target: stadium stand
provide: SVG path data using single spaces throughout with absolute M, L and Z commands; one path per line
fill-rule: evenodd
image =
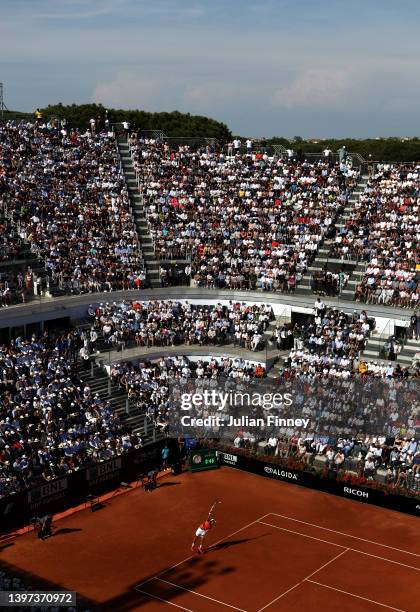
M 324 474 L 338 475 L 342 481 L 360 485 L 377 482 L 388 486 L 390 491 L 397 489 L 412 494 L 420 494 L 420 445 L 414 437 L 396 435 L 384 436 L 340 437 L 333 443 L 328 436 L 313 436 L 301 437 L 290 435 L 280 435 L 258 440 L 247 431 L 240 431 L 232 441 L 234 449 L 246 449 L 277 458 L 285 466 L 289 465 L 295 468 L 300 464 L 303 470 L 322 470 Z
M 85 322 L 59 335 L 19 333 L 0 346 L 0 498 L 96 462 L 100 462 L 161 438 L 168 432 L 168 381 L 211 386 L 226 378 L 232 384 L 254 383 L 259 379 L 315 385 L 302 411 L 331 435 L 298 437 L 286 429 L 279 438 L 259 439 L 243 431 L 235 438 L 235 447 L 258 447 L 268 454 L 344 470 L 400 488 L 420 489 L 420 450 L 416 441 L 416 406 L 410 395 L 419 378 L 420 325 L 417 313 L 419 289 L 418 215 L 419 165 L 379 164 L 367 179 L 349 160 L 285 158 L 252 148 L 219 147 L 217 142 L 170 144 L 160 134 L 117 136 L 110 129 L 82 131 L 23 121 L 0 124 L 0 306 L 9 307 L 41 295 L 47 298 L 70 294 L 102 293 L 188 283 L 194 289 L 227 291 L 223 300 L 184 300 L 181 291 L 171 299 L 120 297 L 90 305 Z M 244 290 L 292 293 L 345 297 L 366 304 L 363 310 L 347 315 L 337 302 L 326 305 L 319 298 L 305 323 L 280 320 L 270 304 L 241 302 L 230 291 Z M 376 334 L 371 305 L 409 310 L 413 313 L 403 335 Z M 338 406 L 350 406 L 355 383 L 385 383 L 390 385 L 346 422 Z M 385 414 L 389 417 L 384 436 L 353 436 L 353 430 Z M 334 380 L 348 385 L 338 397 L 325 391 L 329 407 L 320 411 L 315 389 Z M 308 312 L 312 297 L 300 308 Z M 196 354 L 204 346 L 208 355 Z
M 295 327 L 293 331 L 294 341 L 294 346 L 285 362 L 284 377 L 291 378 L 303 376 L 309 379 L 317 377 L 327 378 L 331 377 L 345 380 L 355 375 L 355 365 L 364 349 L 374 323 L 368 320 L 367 314 L 363 311 L 354 317 L 350 317 L 335 308 L 327 308 L 319 299 L 315 304 L 313 320 L 309 325 Z
M 102 398 L 80 379 L 78 357 L 84 357 L 89 341 L 84 333 L 76 331 L 59 337 L 54 341 L 46 334 L 41 338 L 34 337 L 29 340 L 18 338 L 8 346 L 0 345 L 0 388 L 1 392 L 0 415 L 0 497 L 67 473 L 91 462 L 100 461 L 127 451 L 141 444 L 141 439 L 131 433 L 129 429 L 115 413 L 111 401 Z
M 141 361 L 136 364 L 130 363 L 118 363 L 113 365 L 110 371 L 110 375 L 113 383 L 124 389 L 128 395 L 153 423 L 155 427 L 168 434 L 169 417 L 174 407 L 173 400 L 168 391 L 168 385 L 179 385 L 183 388 L 189 381 L 194 380 L 196 388 L 211 387 L 217 384 L 221 377 L 229 379 L 235 383 L 248 383 L 255 379 L 263 379 L 266 374 L 265 368 L 260 364 L 254 364 L 239 358 L 234 359 L 224 358 L 218 360 L 214 358 L 200 359 L 194 363 L 185 356 L 164 357 L 155 362 Z
M 362 278 L 355 288 L 354 298 L 357 302 L 389 304 L 404 308 L 416 309 L 419 298 L 419 222 L 418 201 L 420 185 L 419 165 L 413 164 L 380 164 L 368 181 L 365 189 L 337 235 L 331 250 L 331 256 L 353 259 L 368 263 L 361 271 Z
M 200 148 L 183 145 L 171 148 L 167 143 L 141 137 L 136 139 L 131 136 L 129 144 L 157 259 L 191 259 L 193 283 L 199 287 L 293 291 L 307 268 L 313 260 L 320 243 L 331 232 L 338 213 L 343 209 L 358 178 L 358 171 L 345 163 L 337 164 L 321 161 L 315 163 L 288 161 L 262 153 L 233 154 L 229 155 L 210 146 Z
M 267 331 L 276 342 L 279 350 L 290 351 L 277 374 L 285 381 L 298 380 L 316 383 L 324 379 L 349 380 L 383 379 L 398 382 L 419 380 L 419 368 L 403 368 L 391 361 L 377 365 L 363 360 L 363 351 L 375 324 L 364 311 L 353 316 L 327 306 L 318 298 L 311 322 L 304 326 L 279 323 L 274 320 L 271 305 L 249 305 L 233 302 L 204 307 L 176 301 L 124 302 L 91 306 L 86 314 L 90 323 L 53 338 L 46 331 L 40 339 L 34 336 L 26 340 L 20 337 L 0 348 L 0 384 L 2 399 L 0 406 L 0 424 L 1 496 L 78 468 L 90 461 L 100 461 L 143 444 L 141 424 L 147 419 L 160 430 L 164 429 L 162 402 L 166 381 L 190 377 L 205 380 L 224 375 L 236 382 L 266 377 L 266 368 L 257 362 L 249 363 L 240 358 L 199 359 L 197 365 L 191 365 L 186 357 L 168 356 L 152 364 L 146 357 L 137 361 L 139 365 L 125 363 L 122 352 L 118 363 L 112 363 L 108 369 L 109 377 L 99 368 L 100 352 L 114 343 L 145 345 L 164 354 L 168 345 L 214 345 L 232 340 L 234 347 L 261 351 Z M 371 418 L 384 405 L 377 401 L 366 413 Z M 400 433 L 401 424 L 393 422 L 396 427 L 394 434 Z M 338 402 L 345 403 L 345 396 L 341 394 Z M 417 328 L 409 329 L 410 334 L 417 333 Z
M 0 193 L 7 234 L 2 239 L 2 259 L 6 262 L 21 255 L 23 248 L 37 258 L 51 293 L 75 293 L 135 288 L 146 284 L 138 238 L 133 222 L 126 188 L 112 131 L 95 134 L 28 123 L 9 122 L 0 127 L 0 153 L 3 173 L 0 177 Z
M 274 315 L 271 306 L 265 304 L 259 305 L 250 305 L 231 302 L 227 305 L 218 304 L 214 306 L 204 307 L 194 306 L 188 302 L 157 300 L 146 302 L 134 301 L 99 305 L 92 316 L 92 331 L 100 334 L 99 338 L 107 345 L 129 344 L 134 342 L 138 346 L 152 347 L 161 346 L 173 346 L 181 344 L 192 345 L 222 345 L 231 344 L 254 351 L 264 348 L 266 340 L 264 335 Z

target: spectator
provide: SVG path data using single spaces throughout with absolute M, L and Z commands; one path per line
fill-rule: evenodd
M 184 145 L 172 150 L 168 144 L 142 140 L 131 148 L 134 163 L 140 183 L 157 257 L 168 259 L 191 257 L 192 281 L 193 286 L 292 292 L 315 256 L 320 241 L 331 232 L 335 218 L 346 202 L 352 188 L 356 183 L 358 173 L 349 166 L 330 166 L 323 161 L 312 164 L 307 162 L 283 161 L 265 154 L 240 155 L 240 142 L 236 138 L 233 144 L 234 155 L 226 158 L 218 151 L 210 152 L 205 148 L 196 150 Z
M 418 239 L 418 198 L 420 186 L 420 167 L 416 164 L 381 164 L 368 180 L 365 190 L 360 196 L 344 227 L 339 232 L 331 249 L 330 256 L 338 256 L 367 261 L 367 265 L 363 278 L 356 288 L 354 299 L 368 303 L 378 303 L 406 308 L 416 309 L 419 302 L 419 282 L 417 264 L 419 260 Z
M 162 469 L 164 470 L 168 468 L 169 467 L 169 463 L 168 463 L 170 451 L 168 445 L 167 447 L 167 443 L 162 450 L 161 454 L 162 458 Z
M 111 402 L 100 399 L 80 380 L 72 357 L 83 342 L 83 332 L 71 332 L 54 340 L 46 335 L 39 339 L 33 336 L 31 340 L 18 338 L 9 345 L 0 345 L 0 497 L 47 481 L 78 469 L 89 463 L 105 460 L 142 444 L 136 436 L 126 431 L 114 413 Z
M 7 234 L 0 239 L 3 244 L 3 257 L 16 257 L 23 248 L 30 248 L 31 254 L 43 262 L 52 291 L 67 293 L 93 292 L 135 288 L 135 282 L 142 271 L 139 243 L 133 219 L 131 215 L 128 194 L 120 168 L 113 136 L 106 132 L 95 133 L 95 129 L 82 135 L 77 129 L 64 135 L 56 128 L 38 124 L 8 122 L 0 127 L 0 154 L 4 171 L 0 178 L 0 193 L 7 209 Z M 25 287 L 26 291 L 30 291 L 31 277 Z
M 92 328 L 98 334 L 100 333 L 107 344 L 115 345 L 132 342 L 140 346 L 150 347 L 155 346 L 175 346 L 179 344 L 218 345 L 233 343 L 248 350 L 262 350 L 265 346 L 263 334 L 273 316 L 272 307 L 264 304 L 254 306 L 231 302 L 227 305 L 217 304 L 213 307 L 194 307 L 188 302 L 152 300 L 148 302 L 129 302 L 100 304 L 96 310 Z

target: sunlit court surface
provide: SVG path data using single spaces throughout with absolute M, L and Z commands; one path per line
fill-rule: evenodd
M 274 482 L 225 467 L 217 471 L 198 474 L 187 473 L 162 478 L 157 489 L 149 494 L 138 488 L 119 496 L 109 498 L 99 511 L 82 510 L 56 522 L 54 537 L 40 543 L 31 532 L 15 537 L 3 538 L 0 563 L 2 568 L 46 590 L 69 590 L 78 592 L 78 600 L 92 610 L 137 610 L 154 611 L 176 609 L 198 612 L 238 610 L 244 612 L 303 610 L 311 611 L 396 610 L 410 612 L 418 609 L 418 588 L 420 581 L 420 528 L 417 518 L 279 482 Z M 205 555 L 192 554 L 190 547 L 195 530 L 215 497 L 222 501 L 216 509 L 216 526 L 205 539 Z

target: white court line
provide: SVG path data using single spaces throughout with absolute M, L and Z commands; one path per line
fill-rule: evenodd
M 134 589 L 141 593 L 148 596 L 148 597 L 156 599 L 160 601 L 168 604 L 183 610 L 187 612 L 194 612 L 194 611 L 174 603 L 164 599 L 156 595 L 151 594 L 136 587 Z
M 405 612 L 405 611 L 376 601 L 342 590 L 313 580 L 307 579 L 306 581 L 326 588 L 357 598 L 392 610 L 399 612 Z
M 402 566 L 420 572 L 420 568 L 409 565 L 370 553 L 342 545 L 319 538 L 295 531 L 284 528 L 271 524 L 262 521 L 258 521 L 259 523 L 279 530 L 288 532 L 297 535 L 311 539 L 329 544 L 334 546 L 344 548 L 347 550 L 371 557 L 379 559 L 384 561 Z
M 260 612 L 279 600 L 297 587 L 302 584 L 302 582 L 298 582 L 283 593 L 279 596 L 273 600 L 263 607 L 258 610 L 257 612 Z
M 384 544 L 342 532 L 315 524 L 300 520 L 291 517 L 276 513 L 269 513 L 269 515 L 278 516 L 282 518 L 314 527 L 334 533 L 355 539 L 372 544 L 373 544 L 401 552 L 407 554 L 418 557 L 420 557 L 420 554 L 415 553 Z
M 163 582 L 167 584 L 175 587 L 182 590 L 207 599 L 220 604 L 227 607 L 231 608 L 240 612 L 248 612 L 238 607 L 237 607 L 203 594 L 190 589 L 188 589 L 179 585 L 166 580 L 164 580 L 160 578 L 156 578 L 156 580 Z
M 196 558 L 196 555 L 191 555 L 181 561 L 157 574 L 153 577 L 146 580 L 134 587 L 135 590 L 140 590 L 137 588 L 167 573 L 186 562 L 193 558 Z M 237 530 L 230 534 L 222 538 L 213 544 L 212 543 L 212 547 L 216 546 L 220 543 L 229 538 L 257 523 L 271 514 L 272 513 L 268 513 L 258 518 Z
M 257 612 L 261 612 L 276 602 L 287 594 L 294 589 L 306 581 L 312 576 L 333 562 L 340 557 L 344 555 L 347 551 L 347 549 L 340 553 L 320 567 L 303 579 L 276 598 L 258 610 Z
M 304 579 L 304 581 L 308 580 L 310 578 L 314 575 L 319 572 L 334 561 L 345 554 L 349 549 L 347 548 L 335 557 L 317 569 Z

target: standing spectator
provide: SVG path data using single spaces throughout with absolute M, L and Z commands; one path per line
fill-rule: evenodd
M 235 155 L 240 153 L 241 144 L 242 144 L 240 139 L 239 138 L 235 138 L 233 142 L 233 147 Z
M 162 462 L 162 469 L 164 470 L 168 468 L 169 466 L 168 459 L 169 461 L 170 450 L 167 444 L 166 443 L 161 452 Z
M 372 159 L 372 155 L 370 153 L 367 161 L 368 175 L 370 177 L 372 177 L 374 173 L 374 163 Z
M 410 338 L 414 338 L 418 341 L 418 329 L 420 321 L 418 316 L 416 312 L 414 312 L 411 316 L 410 318 L 409 335 Z
M 338 149 L 339 161 L 340 165 L 342 162 L 345 162 L 347 157 L 347 153 L 345 145 L 343 145 L 340 149 Z

